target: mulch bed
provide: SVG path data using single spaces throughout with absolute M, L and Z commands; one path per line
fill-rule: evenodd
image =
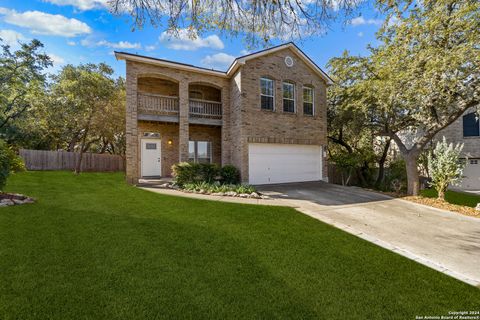
M 480 211 L 476 210 L 471 207 L 453 204 L 440 200 L 436 198 L 431 198 L 420 196 L 408 196 L 404 194 L 392 192 L 386 192 L 373 189 L 367 189 L 367 190 L 388 195 L 395 198 L 399 198 L 413 202 L 429 206 L 440 209 L 459 213 L 465 215 L 480 218 Z
M 434 198 L 430 198 L 419 196 L 403 196 L 401 198 L 406 200 L 425 205 L 441 209 L 455 212 L 460 213 L 464 215 L 480 218 L 480 212 L 471 207 L 453 204 L 449 203 L 445 201 Z

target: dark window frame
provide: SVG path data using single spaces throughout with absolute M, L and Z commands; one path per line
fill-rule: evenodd
M 480 123 L 478 116 L 474 111 L 463 116 L 462 120 L 463 120 L 462 124 L 463 128 L 463 137 L 479 137 L 480 135 Z

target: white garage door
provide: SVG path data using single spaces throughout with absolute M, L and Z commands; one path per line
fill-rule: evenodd
M 466 190 L 480 190 L 480 159 L 468 159 L 465 167 L 463 173 L 464 178 L 462 179 L 461 183 L 460 188 Z
M 249 184 L 267 184 L 293 182 L 312 181 L 317 181 L 322 179 L 322 146 L 282 144 L 261 144 L 253 143 L 249 145 Z

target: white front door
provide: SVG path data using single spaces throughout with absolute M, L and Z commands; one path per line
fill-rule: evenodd
M 310 181 L 317 181 L 322 179 L 322 147 L 318 145 L 273 144 L 249 143 L 249 184 L 268 184 Z
M 157 176 L 161 176 L 161 140 L 157 139 L 141 139 L 141 173 L 142 177 Z

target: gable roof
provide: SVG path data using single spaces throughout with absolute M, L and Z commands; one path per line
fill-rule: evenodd
M 284 44 L 256 52 L 236 58 L 227 71 L 227 75 L 231 75 L 242 65 L 247 61 L 282 50 L 289 48 L 293 50 L 301 59 L 308 66 L 320 76 L 329 85 L 333 84 L 333 80 L 316 64 L 298 47 L 292 42 L 289 42 Z
M 227 72 L 223 71 L 201 67 L 194 66 L 193 64 L 190 64 L 173 61 L 162 59 L 144 56 L 137 54 L 129 53 L 127 52 L 115 51 L 115 57 L 118 60 L 127 60 L 146 63 L 160 66 L 165 67 L 176 68 L 181 70 L 192 71 L 213 75 L 223 77 L 227 77 Z
M 245 64 L 245 62 L 266 55 L 288 48 L 292 49 L 300 58 L 307 65 L 329 85 L 333 84 L 333 80 L 299 48 L 292 42 L 284 44 L 259 51 L 236 58 L 226 72 L 208 68 L 200 67 L 189 64 L 182 63 L 156 58 L 135 54 L 124 52 L 114 52 L 117 60 L 127 60 L 174 68 L 188 71 L 192 71 L 201 73 L 223 77 L 229 77 L 235 73 L 241 65 Z

